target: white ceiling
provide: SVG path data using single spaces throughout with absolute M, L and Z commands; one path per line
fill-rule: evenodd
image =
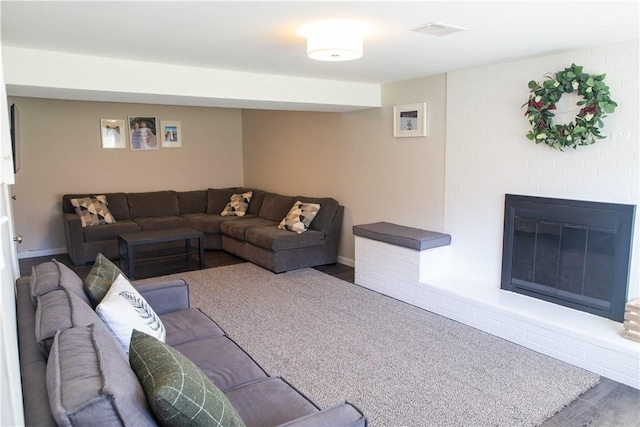
M 226 70 L 380 84 L 421 77 L 488 64 L 576 49 L 605 45 L 639 38 L 639 1 L 399 1 L 374 2 L 354 1 L 177 1 L 96 2 L 92 1 L 3 1 L 1 5 L 1 34 L 3 46 L 25 48 Z M 306 40 L 296 32 L 303 25 L 328 19 L 355 20 L 371 25 L 372 33 L 365 38 L 364 57 L 355 61 L 330 63 L 310 60 L 306 56 Z M 434 21 L 464 27 L 469 31 L 442 37 L 435 37 L 411 31 L 415 27 Z

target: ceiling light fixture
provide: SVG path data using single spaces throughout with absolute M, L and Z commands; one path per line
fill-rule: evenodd
M 361 26 L 353 23 L 345 22 L 330 22 L 326 23 L 320 23 L 307 27 L 301 31 L 307 38 L 307 54 L 309 58 L 322 61 L 345 61 L 359 59 L 363 54 L 363 36 L 364 32 Z

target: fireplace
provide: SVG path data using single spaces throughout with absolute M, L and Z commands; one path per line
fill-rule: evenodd
M 524 196 L 506 194 L 505 202 L 501 288 L 622 322 L 628 287 L 635 205 L 628 205 Z

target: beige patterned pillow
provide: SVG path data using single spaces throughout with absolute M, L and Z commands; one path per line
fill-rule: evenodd
M 299 233 L 305 232 L 308 228 L 320 209 L 322 205 L 311 203 L 304 203 L 298 200 L 294 204 L 287 215 L 282 220 L 278 226 L 278 228 Z
M 246 214 L 253 192 L 249 191 L 241 194 L 233 194 L 229 203 L 228 203 L 220 214 L 222 216 L 243 216 Z
M 75 211 L 81 218 L 82 227 L 92 226 L 96 225 L 114 223 L 116 222 L 108 207 L 107 199 L 105 195 L 96 195 L 98 196 L 71 199 L 70 201 Z

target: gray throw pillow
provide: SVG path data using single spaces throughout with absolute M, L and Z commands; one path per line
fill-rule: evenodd
M 128 364 L 122 349 L 106 330 L 91 325 L 83 327 L 75 327 L 56 334 L 46 368 L 46 383 L 50 407 L 55 420 L 59 426 L 152 426 L 156 425 L 148 406 L 142 387 Z
M 30 290 L 34 307 L 36 306 L 36 298 L 54 290 L 64 289 L 68 289 L 89 305 L 89 300 L 85 292 L 82 279 L 73 271 L 68 267 L 55 259 L 53 259 L 49 262 L 42 263 L 33 267 L 30 278 Z
M 246 426 L 227 398 L 195 364 L 179 352 L 158 340 L 140 331 L 134 330 L 131 337 L 129 359 L 131 367 L 139 378 L 153 412 L 161 425 L 170 426 L 223 426 L 227 427 Z

